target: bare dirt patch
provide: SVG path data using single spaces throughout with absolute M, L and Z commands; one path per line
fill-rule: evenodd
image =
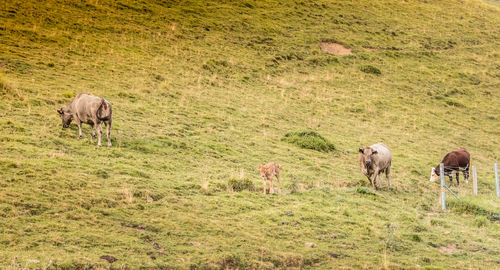
M 441 253 L 450 255 L 456 253 L 460 253 L 461 251 L 461 250 L 457 248 L 455 244 L 450 244 L 447 246 L 441 246 L 439 249 L 439 250 Z
M 344 46 L 340 44 L 333 42 L 329 42 L 325 41 L 320 43 L 320 47 L 321 51 L 322 51 L 329 54 L 338 55 L 348 55 L 352 54 L 352 53 L 351 49 L 347 48 Z

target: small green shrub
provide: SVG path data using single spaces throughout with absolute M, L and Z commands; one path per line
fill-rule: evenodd
M 230 178 L 227 185 L 228 189 L 232 189 L 233 191 L 238 192 L 245 190 L 251 191 L 255 191 L 256 190 L 254 185 L 252 181 L 248 179 L 244 178 L 242 179 Z
M 373 66 L 369 65 L 365 65 L 360 67 L 360 70 L 365 73 L 377 75 L 381 75 L 381 70 Z
M 109 175 L 107 171 L 100 169 L 99 169 L 96 171 L 96 175 L 104 179 L 110 178 L 109 177 Z
M 329 152 L 335 150 L 335 146 L 325 138 L 318 133 L 313 131 L 298 131 L 294 132 L 287 132 L 281 140 L 298 146 L 301 148 L 314 150 L 322 152 Z
M 362 194 L 370 195 L 374 195 L 374 196 L 376 195 L 371 189 L 367 187 L 358 186 L 355 188 L 355 192 Z
M 433 220 L 430 220 L 430 224 L 433 226 L 444 226 L 446 223 L 444 221 L 435 219 L 431 219 Z
M 413 234 L 409 236 L 409 239 L 415 242 L 422 242 L 422 237 L 421 239 L 420 235 L 416 234 Z
M 291 179 L 286 187 L 286 189 L 290 191 L 290 193 L 297 193 L 299 190 L 299 183 L 297 178 L 293 175 L 291 175 L 290 178 Z
M 421 225 L 415 225 L 413 229 L 413 231 L 418 232 L 422 232 L 427 231 L 427 228 L 425 226 Z
M 225 60 L 217 60 L 209 59 L 206 63 L 202 65 L 202 68 L 213 73 L 221 72 L 226 70 L 230 68 L 230 64 Z
M 466 106 L 458 101 L 450 98 L 444 98 L 445 103 L 449 106 L 461 108 L 465 108 Z
M 474 221 L 474 225 L 478 227 L 478 228 L 485 227 L 489 224 L 489 220 L 484 216 L 478 216 L 480 217 L 476 217 Z
M 65 98 L 71 98 L 75 96 L 75 94 L 70 92 L 66 92 L 61 95 Z

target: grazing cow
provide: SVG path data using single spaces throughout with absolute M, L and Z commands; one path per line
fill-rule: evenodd
M 270 181 L 270 186 L 269 193 L 274 193 L 273 180 L 274 177 L 276 176 L 278 183 L 278 193 L 281 193 L 280 172 L 283 168 L 280 164 L 274 162 L 270 162 L 262 166 L 258 166 L 257 168 L 260 172 L 261 176 L 263 180 L 263 190 L 265 195 L 266 193 L 266 181 Z
M 101 139 L 102 133 L 101 122 L 104 122 L 106 129 L 106 133 L 109 147 L 112 147 L 110 136 L 110 132 L 112 120 L 112 111 L 111 104 L 103 98 L 81 93 L 80 92 L 72 101 L 69 105 L 58 110 L 57 111 L 60 115 L 62 119 L 63 128 L 68 128 L 72 120 L 74 120 L 78 126 L 79 132 L 77 137 L 82 138 L 82 133 L 81 124 L 86 123 L 91 126 L 92 136 L 95 137 L 95 133 L 94 129 L 97 130 L 98 140 L 98 146 L 101 147 Z
M 392 159 L 390 151 L 388 147 L 382 143 L 378 143 L 367 147 L 359 148 L 359 163 L 362 171 L 368 179 L 374 189 L 381 186 L 377 181 L 377 177 L 383 172 L 385 172 L 389 187 L 391 186 L 390 179 L 390 171 L 391 167 Z M 371 178 L 373 174 L 373 181 Z
M 462 171 L 464 176 L 465 182 L 468 183 L 469 172 L 470 158 L 470 153 L 464 148 L 459 149 L 446 154 L 442 161 L 440 162 L 444 164 L 444 175 L 449 177 L 452 185 L 453 183 L 453 173 L 457 174 L 456 175 L 457 185 L 459 185 L 459 172 Z M 439 178 L 440 174 L 440 166 L 439 164 L 434 168 L 432 168 L 430 180 L 431 182 L 435 181 Z

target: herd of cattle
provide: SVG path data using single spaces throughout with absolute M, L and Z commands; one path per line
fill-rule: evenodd
M 62 124 L 64 128 L 69 127 L 71 121 L 75 121 L 78 126 L 78 137 L 82 138 L 82 131 L 81 126 L 83 122 L 91 126 L 92 136 L 95 137 L 97 130 L 98 146 L 101 146 L 101 141 L 102 131 L 101 124 L 104 123 L 106 127 L 106 131 L 108 147 L 112 147 L 110 133 L 112 118 L 112 108 L 110 103 L 103 98 L 80 93 L 66 106 L 57 110 L 62 120 Z M 374 190 L 381 186 L 377 180 L 381 174 L 385 173 L 389 187 L 391 186 L 390 179 L 390 174 L 392 158 L 389 148 L 382 143 L 378 143 L 359 149 L 359 164 L 363 173 L 368 179 Z M 444 172 L 453 183 L 453 173 L 456 173 L 457 186 L 459 183 L 459 172 L 462 171 L 466 182 L 468 182 L 469 173 L 470 155 L 465 148 L 460 149 L 446 154 L 441 163 L 444 163 Z M 274 192 L 273 180 L 275 176 L 278 181 L 278 192 L 281 193 L 280 170 L 283 169 L 281 165 L 275 162 L 271 162 L 257 168 L 260 172 L 264 185 L 263 193 L 266 193 L 266 181 L 270 182 L 269 194 Z M 430 181 L 435 181 L 440 175 L 440 165 L 432 169 Z

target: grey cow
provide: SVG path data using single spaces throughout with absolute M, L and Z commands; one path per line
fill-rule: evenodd
M 69 105 L 58 110 L 57 110 L 61 117 L 64 129 L 68 127 L 73 119 L 79 127 L 79 138 L 82 137 L 81 123 L 86 123 L 91 126 L 92 136 L 95 137 L 95 130 L 97 131 L 98 139 L 98 146 L 101 146 L 101 140 L 102 132 L 101 123 L 104 122 L 106 129 L 106 133 L 109 147 L 112 147 L 110 133 L 112 118 L 112 108 L 110 103 L 103 98 L 87 94 L 79 93 L 72 101 Z
M 359 163 L 362 171 L 368 179 L 374 189 L 381 186 L 377 183 L 377 179 L 382 172 L 385 172 L 389 187 L 391 186 L 390 179 L 390 172 L 392 160 L 391 154 L 389 148 L 385 144 L 381 143 L 377 143 L 370 146 L 369 147 L 359 148 Z M 372 181 L 371 177 L 374 176 Z

